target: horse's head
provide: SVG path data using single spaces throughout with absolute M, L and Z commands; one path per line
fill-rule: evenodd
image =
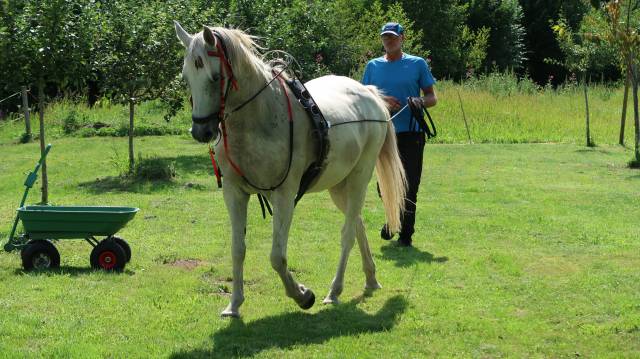
M 205 26 L 202 32 L 192 35 L 186 32 L 178 22 L 174 22 L 177 36 L 186 49 L 182 73 L 183 78 L 187 82 L 191 92 L 192 114 L 192 124 L 191 131 L 193 138 L 200 142 L 208 142 L 218 133 L 218 126 L 224 113 L 224 100 L 233 80 L 233 74 L 229 65 L 226 50 L 221 40 L 210 28 Z

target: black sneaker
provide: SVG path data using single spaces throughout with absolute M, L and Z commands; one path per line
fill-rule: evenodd
M 389 240 L 393 238 L 394 234 L 390 232 L 387 225 L 386 224 L 382 226 L 380 233 L 381 238 L 384 240 Z

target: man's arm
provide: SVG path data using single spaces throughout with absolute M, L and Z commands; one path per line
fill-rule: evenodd
M 437 103 L 437 97 L 433 86 L 430 86 L 422 89 L 424 97 L 421 97 L 423 105 L 426 108 L 435 106 Z

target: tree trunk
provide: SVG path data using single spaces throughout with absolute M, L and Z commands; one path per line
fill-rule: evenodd
M 593 146 L 590 135 L 590 122 L 589 109 L 588 100 L 587 87 L 586 76 L 583 77 L 584 83 L 583 87 L 584 91 L 585 104 L 586 124 L 586 144 L 589 148 Z
M 134 151 L 134 109 L 135 103 L 133 97 L 130 97 L 129 102 L 129 130 L 128 134 L 129 140 L 129 175 L 133 175 L 135 166 Z
M 28 103 L 28 95 L 27 88 L 26 86 L 22 86 L 21 90 L 22 94 L 22 108 L 24 113 L 25 119 L 25 128 L 26 140 L 27 138 L 29 142 L 30 141 L 32 137 L 30 119 L 30 111 Z
M 636 162 L 640 162 L 640 117 L 638 105 L 638 69 L 636 64 L 632 64 L 632 80 L 633 98 L 634 116 L 635 138 L 635 156 Z
M 628 95 L 631 79 L 631 69 L 627 66 L 624 95 L 623 100 L 623 105 L 622 110 L 620 130 L 619 143 L 622 146 L 624 146 L 625 129 L 626 121 L 626 116 L 628 100 Z
M 41 156 L 44 156 L 45 146 L 45 138 L 44 115 L 45 104 L 44 97 L 45 99 L 44 88 L 44 81 L 41 79 L 38 84 L 38 96 L 39 118 L 39 128 L 40 132 L 39 135 L 41 152 Z M 42 187 L 42 191 L 41 204 L 48 204 L 48 182 L 47 171 L 46 158 L 42 161 L 41 172 L 42 174 L 41 179 Z

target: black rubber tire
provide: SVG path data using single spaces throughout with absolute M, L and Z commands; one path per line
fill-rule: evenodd
M 92 251 L 90 257 L 90 263 L 93 268 L 100 269 L 107 271 L 114 271 L 119 272 L 123 270 L 126 264 L 126 255 L 124 249 L 114 241 L 109 239 L 105 239 L 98 244 Z
M 21 252 L 23 268 L 26 270 L 42 270 L 58 268 L 60 264 L 60 254 L 54 245 L 49 240 L 34 240 L 29 243 Z
M 110 237 L 111 241 L 112 240 L 120 246 L 124 250 L 126 257 L 126 263 L 129 263 L 132 255 L 131 248 L 129 244 L 123 238 L 115 236 Z

